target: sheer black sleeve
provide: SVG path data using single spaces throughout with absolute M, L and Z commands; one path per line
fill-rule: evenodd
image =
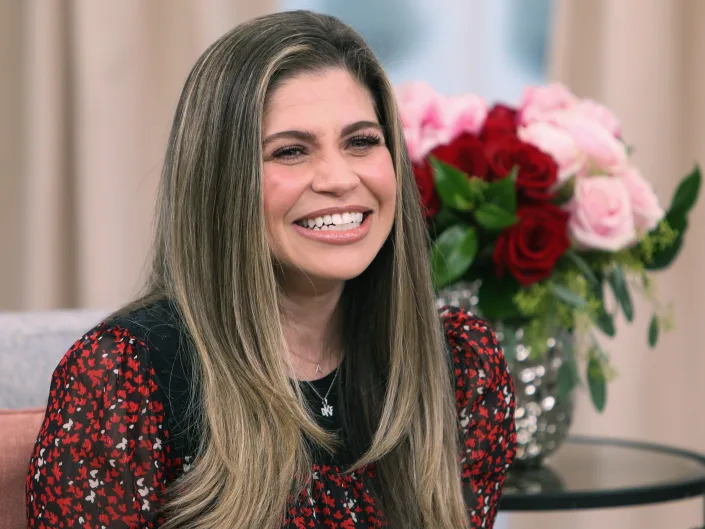
M 29 528 L 68 527 L 95 528 L 130 528 L 157 527 L 159 523 L 158 508 L 166 483 L 165 473 L 168 462 L 164 413 L 153 371 L 143 360 L 146 345 L 134 338 L 124 329 L 103 323 L 79 339 L 66 354 L 53 374 L 46 413 L 32 455 L 26 483 L 26 507 Z
M 516 453 L 516 434 L 514 422 L 515 398 L 513 381 L 508 371 L 504 356 L 494 334 L 485 322 L 458 308 L 446 306 L 441 313 L 445 327 L 447 340 L 452 350 L 455 369 L 456 397 L 459 433 L 464 445 L 461 455 L 462 479 L 472 491 L 472 505 L 468 505 L 472 528 L 489 528 L 493 526 L 507 471 Z

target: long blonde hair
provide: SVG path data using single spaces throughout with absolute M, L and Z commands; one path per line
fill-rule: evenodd
M 173 300 L 193 345 L 194 362 L 192 412 L 200 432 L 200 446 L 193 468 L 172 484 L 165 508 L 167 527 L 217 528 L 273 528 L 282 525 L 291 502 L 305 486 L 313 462 L 307 439 L 333 452 L 341 444 L 337 436 L 320 428 L 310 415 L 300 388 L 288 379 L 283 352 L 286 348 L 280 315 L 279 291 L 265 227 L 262 192 L 262 118 L 268 97 L 280 82 L 303 72 L 343 67 L 370 90 L 395 166 L 397 183 L 395 219 L 391 234 L 369 267 L 359 276 L 347 282 L 341 298 L 343 358 L 339 377 L 344 435 L 358 459 L 346 472 L 376 462 L 377 479 L 372 492 L 392 528 L 454 529 L 469 526 L 461 488 L 452 366 L 446 351 L 430 277 L 429 242 L 389 80 L 361 36 L 335 18 L 302 10 L 262 16 L 240 25 L 211 45 L 192 68 L 182 92 L 171 132 L 160 185 L 150 276 L 139 299 L 121 309 L 121 313 L 160 297 Z

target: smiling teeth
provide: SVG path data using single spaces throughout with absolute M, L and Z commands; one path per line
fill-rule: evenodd
M 363 220 L 363 213 L 359 212 L 344 212 L 346 213 L 321 216 L 297 222 L 300 226 L 306 227 L 315 231 L 324 230 L 332 230 L 339 231 L 351 229 L 360 226 Z

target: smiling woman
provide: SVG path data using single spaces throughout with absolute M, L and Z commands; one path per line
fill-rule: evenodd
M 176 112 L 163 171 L 150 277 L 141 296 L 77 340 L 54 372 L 47 412 L 33 452 L 27 482 L 27 511 L 30 527 L 336 528 L 432 528 L 491 527 L 515 445 L 513 384 L 494 336 L 485 323 L 457 308 L 436 309 L 429 268 L 429 241 L 391 87 L 379 63 L 357 33 L 334 18 L 301 10 L 260 17 L 236 28 L 205 50 L 188 77 Z

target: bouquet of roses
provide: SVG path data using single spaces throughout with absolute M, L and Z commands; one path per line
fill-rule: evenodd
M 651 347 L 656 343 L 660 328 L 669 325 L 668 309 L 657 303 L 649 272 L 669 266 L 682 246 L 689 212 L 696 201 L 701 178 L 698 166 L 682 180 L 665 212 L 649 184 L 629 158 L 630 150 L 621 137 L 619 121 L 609 109 L 591 100 L 578 98 L 560 84 L 526 88 L 517 108 L 499 104 L 490 107 L 477 95 L 445 96 L 437 93 L 426 83 L 411 83 L 398 87 L 397 94 L 405 138 L 432 239 L 432 266 L 437 289 L 463 280 L 479 281 L 478 308 L 481 316 L 504 325 L 522 325 L 525 345 L 537 354 L 546 349 L 546 340 L 559 328 L 570 330 L 583 337 L 585 374 L 595 406 L 602 411 L 606 396 L 606 381 L 610 375 L 608 358 L 594 334 L 595 327 L 611 337 L 615 335 L 614 317 L 619 309 L 630 322 L 633 318 L 632 292 L 637 289 L 650 298 L 655 308 L 647 336 Z M 562 366 L 558 384 L 567 392 L 582 379 L 575 355 Z

